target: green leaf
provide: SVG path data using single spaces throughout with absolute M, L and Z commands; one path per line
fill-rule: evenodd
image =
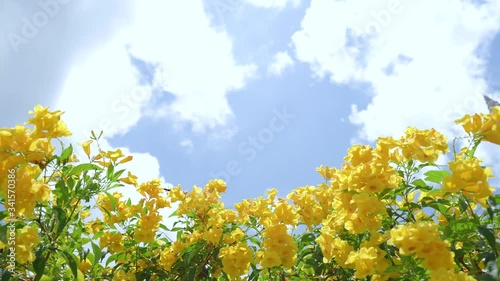
M 165 225 L 160 223 L 159 228 L 165 230 L 166 231 L 170 231 Z
M 0 226 L 0 241 L 6 245 L 8 244 L 7 239 L 7 224 L 3 224 L 1 225 Z
M 419 189 L 427 191 L 429 191 L 433 189 L 431 186 L 427 185 L 427 184 L 424 180 L 420 179 L 418 179 L 414 181 L 413 180 L 412 185 L 413 185 Z
M 197 267 L 191 267 L 190 271 L 189 272 L 189 279 L 187 280 L 195 280 L 196 268 Z
M 114 167 L 113 163 L 112 165 L 111 163 L 107 168 L 107 174 L 106 172 L 107 179 L 110 179 L 108 180 L 113 181 Z
M 495 217 L 493 209 L 492 210 L 491 206 L 487 206 L 489 207 L 486 209 L 488 214 L 491 221 L 494 222 Z
M 301 260 L 305 257 L 309 255 L 313 254 L 314 250 L 313 248 L 305 248 L 301 250 L 298 255 L 298 259 Z
M 8 211 L 6 210 L 4 210 L 0 212 L 0 221 L 3 221 L 5 217 L 6 218 L 8 215 Z
M 110 256 L 110 257 L 106 259 L 106 266 L 108 266 L 111 262 L 118 261 L 116 260 L 120 259 L 120 253 L 117 253 Z
M 450 175 L 450 173 L 448 171 L 444 170 L 433 170 L 426 172 L 424 175 L 426 176 L 425 180 L 427 181 L 436 183 L 441 184 L 443 180 L 443 179 L 446 175 Z
M 498 205 L 500 205 L 500 194 L 496 194 L 495 196 L 490 196 L 488 199 L 489 206 L 490 205 L 494 207 Z
M 94 241 L 95 240 L 99 238 L 105 234 L 103 231 L 98 231 L 100 232 L 95 233 L 93 237 Z
M 300 238 L 300 242 L 306 244 L 310 244 L 315 241 L 316 238 L 314 234 L 312 233 L 306 233 Z
M 118 171 L 113 175 L 113 179 L 115 179 L 115 180 L 119 178 L 125 171 L 125 169 L 123 169 Z
M 64 228 L 66 224 L 67 215 L 65 211 L 61 208 L 57 206 L 55 206 L 54 209 L 57 213 L 58 224 L 57 233 L 57 234 L 61 233 Z
M 35 280 L 39 280 L 39 278 L 43 275 L 46 263 L 46 260 L 43 254 L 44 250 L 45 250 L 44 247 L 42 247 L 37 251 L 35 261 L 34 259 L 33 266 L 35 271 L 36 277 L 35 275 Z
M 472 148 L 472 149 L 469 150 L 467 155 L 469 158 L 473 158 L 476 150 L 478 146 L 481 142 L 481 140 L 475 140 L 474 144 Z
M 54 193 L 58 198 L 59 199 L 57 203 L 63 205 L 64 205 L 64 203 L 69 201 L 69 196 L 68 189 L 64 181 L 62 180 L 60 180 L 56 183 Z M 60 199 L 60 203 L 59 201 Z
M 71 144 L 70 144 L 68 148 L 67 146 L 66 150 L 65 148 L 61 154 L 60 159 L 60 161 L 65 162 L 71 155 L 73 151 L 73 148 Z
M 182 227 L 173 227 L 170 231 L 175 232 L 177 232 L 183 230 L 185 229 Z
M 483 275 L 475 276 L 475 278 L 479 281 L 497 281 L 500 280 L 496 278 L 491 275 L 487 274 L 481 274 Z
M 459 208 L 462 213 L 466 211 L 468 209 L 468 205 L 466 201 L 462 198 L 459 198 Z
M 259 272 L 260 272 L 256 267 L 254 264 L 251 264 L 252 269 L 249 278 L 250 281 L 257 281 L 259 276 Z
M 4 270 L 6 271 L 3 271 L 3 273 L 1 277 L 1 280 L 6 280 L 6 281 L 10 280 L 11 274 L 12 273 L 8 270 Z
M 75 280 L 78 276 L 77 260 L 75 256 L 72 254 L 66 251 L 61 251 L 65 260 L 67 261 L 67 263 L 71 270 L 73 275 L 75 278 Z
M 92 242 L 91 243 L 92 248 L 94 255 L 94 260 L 93 264 L 98 264 L 102 256 L 102 252 L 99 246 L 96 244 Z
M 88 163 L 84 163 L 74 167 L 71 171 L 71 173 L 72 175 L 77 174 L 81 172 L 92 170 L 102 170 L 102 168 L 94 164 Z
M 420 179 L 416 179 L 418 180 L 415 180 L 411 183 L 415 186 L 420 187 L 426 187 L 427 185 L 424 180 Z
M 116 209 L 116 201 L 115 197 L 111 194 L 107 192 L 105 192 L 105 193 L 110 201 L 111 207 L 113 209 L 109 211 L 115 211 Z
M 168 217 L 170 218 L 176 216 L 177 216 L 177 210 L 176 210 Z
M 496 249 L 496 242 L 495 235 L 493 230 L 483 225 L 482 225 L 480 226 L 479 226 L 478 230 L 486 239 L 491 248 L 494 250 Z

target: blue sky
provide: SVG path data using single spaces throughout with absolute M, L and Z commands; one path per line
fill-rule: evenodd
M 466 113 L 487 112 L 482 93 L 500 101 L 500 1 L 451 1 L 446 2 L 397 0 L 362 1 L 250 0 L 137 1 L 3 0 L 0 14 L 0 82 L 0 118 L 3 126 L 12 126 L 28 119 L 27 112 L 37 103 L 65 111 L 64 118 L 75 135 L 69 140 L 74 143 L 86 140 L 91 129 L 105 131 L 104 148 L 122 148 L 136 158 L 128 167 L 144 181 L 158 176 L 168 183 L 191 189 L 193 185 L 204 186 L 209 179 L 220 176 L 228 181 L 228 190 L 223 200 L 229 205 L 246 198 L 255 198 L 271 188 L 278 188 L 282 197 L 296 187 L 317 184 L 323 180 L 315 170 L 320 164 L 340 167 L 347 149 L 354 143 L 372 144 L 378 136 L 399 136 L 408 125 L 438 129 L 451 138 L 463 134 L 452 122 Z M 500 149 L 490 145 L 477 152 L 500 176 Z

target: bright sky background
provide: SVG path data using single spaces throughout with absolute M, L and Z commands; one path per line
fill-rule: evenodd
M 27 120 L 29 111 L 37 103 L 67 112 L 62 116 L 74 134 L 71 141 L 75 143 L 87 140 L 91 129 L 104 131 L 105 147 L 123 149 L 135 157 L 129 168 L 143 181 L 158 177 L 169 183 L 191 189 L 193 185 L 204 186 L 210 178 L 221 177 L 228 182 L 228 190 L 223 199 L 228 206 L 245 198 L 256 198 L 270 188 L 278 188 L 282 197 L 298 186 L 317 184 L 323 180 L 315 170 L 320 164 L 340 167 L 348 147 L 354 143 L 372 144 L 378 136 L 399 136 L 408 125 L 441 130 L 451 139 L 464 133 L 452 122 L 464 113 L 487 112 L 482 93 L 500 101 L 500 1 L 367 0 L 204 0 L 99 1 L 95 0 L 0 0 L 0 127 L 9 127 Z M 500 175 L 500 149 L 487 144 L 479 153 L 487 165 L 494 165 L 494 173 Z

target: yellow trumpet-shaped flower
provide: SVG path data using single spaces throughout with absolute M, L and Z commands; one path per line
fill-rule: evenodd
M 134 175 L 129 171 L 127 177 L 120 178 L 119 180 L 122 182 L 136 186 L 137 186 L 138 182 L 137 181 L 138 177 Z
M 93 141 L 92 140 L 88 140 L 88 141 L 80 143 L 79 142 L 80 147 L 81 145 L 84 151 L 87 156 L 90 156 L 91 151 L 91 147 L 90 146 Z
M 500 105 L 492 108 L 490 114 L 476 114 L 472 115 L 472 116 L 468 114 L 461 118 L 454 122 L 461 125 L 467 133 L 474 135 L 481 135 L 485 141 L 492 142 L 490 143 L 500 144 Z

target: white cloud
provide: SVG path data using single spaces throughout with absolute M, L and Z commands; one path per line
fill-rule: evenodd
M 237 131 L 231 120 L 233 113 L 227 101 L 227 94 L 243 88 L 256 71 L 256 66 L 251 64 L 239 64 L 233 56 L 232 41 L 226 32 L 213 29 L 205 12 L 202 1 L 158 1 L 141 2 L 125 1 L 118 4 L 103 3 L 93 0 L 84 2 L 69 1 L 66 5 L 59 4 L 57 10 L 44 27 L 38 29 L 35 36 L 19 46 L 17 54 L 7 38 L 0 39 L 0 92 L 9 94 L 0 96 L 1 105 L 0 116 L 2 120 L 25 120 L 25 114 L 35 103 L 50 104 L 51 108 L 65 111 L 64 119 L 74 134 L 72 143 L 87 140 L 91 129 L 104 131 L 104 142 L 113 136 L 126 134 L 148 112 L 157 117 L 165 117 L 177 126 L 188 124 L 198 133 L 216 132 L 209 137 L 222 136 Z M 22 33 L 23 26 L 22 17 L 32 18 L 34 14 L 43 10 L 36 1 L 23 5 L 6 5 L 5 9 L 0 11 L 0 32 L 6 34 L 10 32 Z M 161 177 L 158 158 L 147 153 L 136 153 L 123 148 L 124 152 L 136 158 L 127 167 L 143 181 Z M 140 83 L 140 73 L 131 62 L 130 55 L 155 67 L 153 84 L 145 86 Z M 165 90 L 175 96 L 172 103 L 152 104 L 153 93 L 160 93 Z M 124 188 L 125 197 L 137 198 L 137 192 L 129 188 Z M 23 117 L 13 119 L 15 112 L 22 112 Z
M 247 81 L 256 71 L 256 65 L 237 63 L 233 55 L 231 38 L 223 31 L 217 31 L 211 27 L 201 0 L 184 2 L 168 1 L 138 2 L 126 1 L 118 7 L 90 0 L 83 3 L 71 1 L 64 5 L 57 0 L 44 0 L 39 2 L 55 4 L 51 13 L 46 12 L 45 6 L 35 2 L 21 5 L 8 2 L 0 13 L 0 31 L 5 34 L 15 33 L 24 36 L 25 24 L 23 18 L 32 19 L 36 14 L 45 13 L 48 19 L 46 25 L 38 27 L 34 36 L 29 35 L 27 42 L 16 46 L 17 54 L 6 36 L 0 40 L 0 58 L 4 62 L 0 68 L 0 83 L 3 92 L 9 93 L 0 97 L 0 102 L 8 97 L 13 99 L 1 103 L 0 118 L 22 123 L 26 112 L 36 103 L 63 105 L 62 109 L 72 113 L 74 121 L 90 110 L 87 106 L 93 101 L 92 116 L 82 122 L 86 124 L 85 128 L 99 126 L 100 122 L 112 115 L 113 128 L 108 130 L 108 136 L 126 133 L 146 111 L 157 117 L 164 117 L 178 125 L 191 125 L 193 130 L 197 133 L 234 131 L 232 121 L 233 113 L 227 101 L 227 95 L 244 87 Z M 156 104 L 148 109 L 144 108 L 151 97 L 152 88 L 143 88 L 147 93 L 145 100 L 123 107 L 116 98 L 124 98 L 138 87 L 138 73 L 130 62 L 129 53 L 135 57 L 153 65 L 155 94 L 166 91 L 176 96 L 172 102 Z M 92 19 L 82 14 L 82 9 L 92 15 Z M 111 18 L 105 11 L 116 11 Z M 15 107 L 5 105 L 16 103 Z
M 177 122 L 189 122 L 195 132 L 204 132 L 208 129 L 222 128 L 228 125 L 233 114 L 226 97 L 231 91 L 235 91 L 244 87 L 247 79 L 252 77 L 256 69 L 255 65 L 241 65 L 236 62 L 232 53 L 232 43 L 228 34 L 222 31 L 217 31 L 211 27 L 209 17 L 205 14 L 202 1 L 186 1 L 182 2 L 164 1 L 153 1 L 154 4 L 138 4 L 135 8 L 134 24 L 129 31 L 130 45 L 130 51 L 132 55 L 156 66 L 154 77 L 154 86 L 175 95 L 175 100 L 171 103 L 165 103 L 155 107 L 152 114 L 158 117 L 166 117 Z
M 292 58 L 289 55 L 287 51 L 282 51 L 284 52 L 280 52 L 276 53 L 271 64 L 268 68 L 268 72 L 274 75 L 279 76 L 281 75 L 286 68 L 293 66 L 294 62 Z
M 192 140 L 189 139 L 185 139 L 181 141 L 180 144 L 183 147 L 190 153 L 193 151 L 193 147 L 194 147 Z
M 76 1 L 42 0 L 34 1 L 14 0 L 10 1 L 2 0 L 5 5 L 0 11 L 0 62 L 0 114 L 0 119 L 9 126 L 24 122 L 28 111 L 32 109 L 35 104 L 54 105 L 63 84 L 73 64 L 78 64 L 78 60 L 94 50 L 100 44 L 107 41 L 126 22 L 129 6 L 126 1 L 115 3 L 107 2 L 102 4 L 99 0 Z M 9 38 L 23 38 L 14 42 Z
M 140 2 L 130 8 L 130 12 L 121 19 L 122 25 L 114 34 L 101 41 L 99 45 L 78 58 L 69 70 L 61 88 L 61 93 L 54 107 L 65 111 L 64 119 L 74 134 L 73 139 L 77 142 L 87 139 L 91 130 L 104 130 L 104 138 L 125 134 L 134 126 L 146 112 L 153 113 L 154 117 L 167 117 L 177 126 L 187 123 L 191 124 L 194 131 L 201 133 L 209 129 L 218 129 L 218 134 L 210 135 L 227 137 L 237 131 L 234 127 L 228 127 L 232 113 L 227 101 L 227 94 L 231 91 L 241 89 L 255 70 L 255 65 L 237 65 L 232 54 L 232 42 L 226 33 L 213 30 L 203 8 L 202 1 L 183 3 L 157 1 L 153 5 Z M 139 171 L 138 175 L 143 174 L 145 180 L 160 176 L 158 160 L 153 155 L 130 152 L 136 159 L 132 172 Z M 153 85 L 147 86 L 139 85 L 140 74 L 130 59 L 131 55 L 155 66 Z M 153 91 L 167 91 L 175 96 L 174 102 L 152 105 Z M 192 143 L 182 142 L 183 147 L 192 148 Z
M 126 49 L 121 39 L 117 38 L 108 42 L 73 66 L 62 88 L 62 93 L 57 103 L 57 108 L 65 111 L 65 120 L 73 131 L 75 137 L 80 140 L 88 138 L 91 130 L 104 131 L 104 137 L 109 138 L 115 135 L 125 133 L 139 121 L 142 109 L 147 103 L 151 97 L 151 92 L 148 87 L 139 85 L 139 74 L 132 65 Z
M 487 110 L 480 94 L 487 92 L 483 77 L 487 45 L 500 28 L 500 1 L 490 1 L 480 6 L 457 0 L 444 2 L 422 1 L 370 1 L 369 5 L 362 0 L 340 1 L 317 0 L 312 2 L 302 22 L 302 29 L 293 35 L 292 40 L 295 45 L 297 59 L 309 63 L 314 74 L 320 77 L 329 77 L 333 83 L 368 82 L 373 92 L 373 99 L 366 109 L 359 109 L 353 105 L 350 121 L 361 126 L 359 138 L 369 140 L 384 135 L 398 135 L 409 125 L 425 128 L 435 127 L 451 135 L 457 131 L 452 121 L 465 113 Z
M 290 4 L 296 7 L 300 4 L 301 0 L 244 0 L 248 3 L 254 6 L 262 8 L 273 8 L 282 9 L 288 5 Z

